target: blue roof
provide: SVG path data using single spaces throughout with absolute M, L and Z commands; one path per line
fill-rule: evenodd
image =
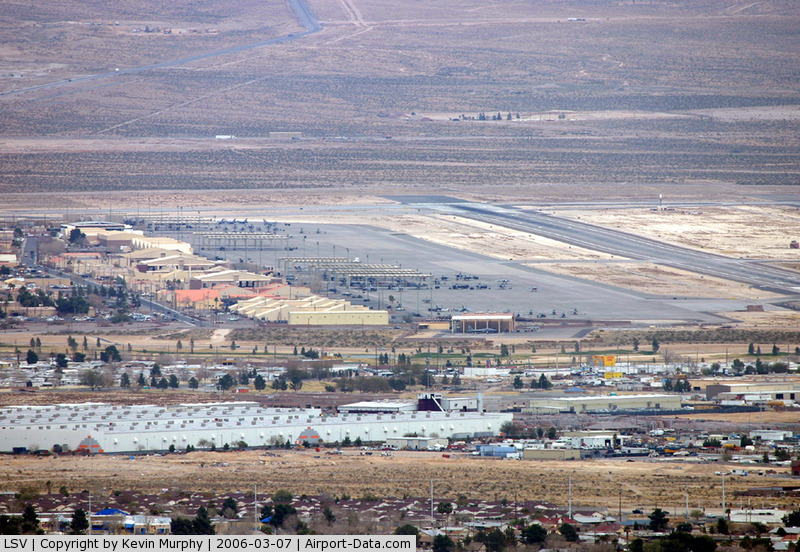
M 108 508 L 99 511 L 91 515 L 94 516 L 101 516 L 122 515 L 129 515 L 128 512 L 123 511 L 119 509 L 113 508 Z

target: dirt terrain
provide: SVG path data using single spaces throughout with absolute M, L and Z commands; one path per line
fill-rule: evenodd
M 261 489 L 286 489 L 295 493 L 389 497 L 428 497 L 431 477 L 436 495 L 453 501 L 460 495 L 491 500 L 543 500 L 565 506 L 568 493 L 568 475 L 572 474 L 573 501 L 582 507 L 617 509 L 621 495 L 624 509 L 660 507 L 675 512 L 682 511 L 688 483 L 691 507 L 719 510 L 721 506 L 721 483 L 713 472 L 732 469 L 733 465 L 652 461 L 598 460 L 580 462 L 532 461 L 511 461 L 466 457 L 456 454 L 444 459 L 440 453 L 395 452 L 392 457 L 366 456 L 350 449 L 344 455 L 332 456 L 312 451 L 266 454 L 262 451 L 217 453 L 197 452 L 184 455 L 138 456 L 133 459 L 123 456 L 41 458 L 35 461 L 25 457 L 4 458 L 3 486 L 7 489 L 17 489 L 26 485 L 43 488 L 45 481 L 51 481 L 54 488 L 65 485 L 70 489 L 88 489 L 100 495 L 123 489 L 157 492 L 167 483 L 169 490 L 203 489 L 220 493 L 251 490 L 254 483 Z M 735 492 L 754 486 L 785 486 L 787 468 L 777 467 L 764 476 L 728 477 L 725 482 L 729 505 Z M 770 499 L 772 505 L 785 505 L 782 499 Z
M 789 243 L 800 235 L 800 211 L 797 207 L 756 204 L 732 206 L 700 206 L 694 209 L 665 207 L 660 210 L 646 209 L 617 209 L 609 208 L 577 211 L 553 210 L 561 216 L 575 217 L 585 222 L 628 231 L 636 228 L 636 233 L 663 241 L 722 255 L 760 260 L 787 261 L 800 259 L 800 250 L 789 249 Z
M 786 0 L 734 4 L 721 0 L 637 3 L 580 1 L 504 2 L 502 8 L 475 0 L 438 2 L 435 6 L 360 1 L 308 0 L 322 27 L 319 32 L 248 50 L 246 46 L 303 31 L 284 1 L 197 4 L 182 0 L 163 5 L 142 0 L 123 7 L 110 1 L 87 6 L 71 1 L 44 6 L 0 2 L 0 30 L 4 37 L 0 68 L 0 145 L 0 191 L 5 193 L 121 191 L 123 196 L 109 196 L 116 206 L 135 206 L 140 200 L 124 192 L 167 190 L 227 190 L 226 199 L 236 204 L 239 190 L 329 190 L 334 192 L 443 190 L 476 196 L 537 199 L 679 196 L 691 188 L 703 194 L 730 191 L 729 198 L 773 192 L 797 184 L 798 91 L 794 55 L 799 48 L 797 4 Z M 126 70 L 179 60 L 240 46 L 245 49 L 134 73 Z M 272 131 L 301 131 L 300 140 L 269 139 Z M 218 142 L 216 135 L 231 135 L 237 138 Z

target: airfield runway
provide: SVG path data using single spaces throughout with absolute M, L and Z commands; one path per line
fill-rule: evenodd
M 563 322 L 586 320 L 625 324 L 648 325 L 683 323 L 727 323 L 730 319 L 714 313 L 742 310 L 753 301 L 742 298 L 712 298 L 675 295 L 655 295 L 537 269 L 529 259 L 503 260 L 433 242 L 404 233 L 364 224 L 328 224 L 341 212 L 388 216 L 404 213 L 409 204 L 353 206 L 310 206 L 245 213 L 253 220 L 294 221 L 280 229 L 291 234 L 290 246 L 294 247 L 293 256 L 332 256 L 358 258 L 362 263 L 393 264 L 431 274 L 435 278 L 448 277 L 437 288 L 394 290 L 383 289 L 362 294 L 365 298 L 353 300 L 377 308 L 387 308 L 389 294 L 410 313 L 435 316 L 437 312 L 451 313 L 465 308 L 472 312 L 511 312 L 540 321 L 557 319 Z M 422 196 L 412 205 L 415 213 L 452 213 L 553 238 L 566 243 L 634 259 L 640 259 L 731 279 L 792 297 L 800 290 L 800 278 L 795 274 L 760 263 L 697 251 L 625 233 L 521 209 L 463 202 L 444 197 Z M 234 260 L 248 256 L 254 263 L 271 264 L 284 254 L 281 250 L 250 251 L 225 251 L 220 254 Z M 458 273 L 478 276 L 470 285 L 484 284 L 490 289 L 450 289 Z M 581 336 L 586 330 L 579 327 L 551 327 L 541 331 L 561 338 Z M 296 221 L 320 220 L 313 223 Z

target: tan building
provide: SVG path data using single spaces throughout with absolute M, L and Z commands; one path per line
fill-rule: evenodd
M 351 305 L 348 301 L 335 300 L 314 295 L 304 296 L 294 299 L 261 295 L 250 299 L 243 300 L 232 306 L 230 310 L 251 318 L 273 322 L 286 322 L 291 325 L 387 325 L 389 321 L 388 312 L 380 310 L 372 310 L 362 306 Z
M 220 267 L 210 269 L 203 273 L 192 277 L 189 283 L 190 289 L 199 289 L 210 288 L 222 284 L 226 284 L 233 285 L 244 288 L 254 288 L 258 289 L 265 288 L 277 281 L 274 277 L 238 270 Z
M 629 410 L 676 410 L 681 408 L 681 395 L 655 394 L 632 394 L 630 395 L 607 395 L 567 397 L 535 399 L 531 400 L 529 408 L 523 409 L 523 412 L 533 413 L 542 412 L 591 412 Z
M 376 310 L 362 309 L 364 310 L 348 310 L 323 312 L 315 311 L 288 312 L 288 325 L 295 325 L 366 325 L 372 326 L 379 325 L 389 325 L 389 316 L 387 311 L 383 310 Z M 350 306 L 351 309 L 356 307 Z
M 526 460 L 580 460 L 580 449 L 524 449 L 523 452 L 522 458 Z
M 131 247 L 135 249 L 141 249 L 158 248 L 173 251 L 179 251 L 189 255 L 193 253 L 192 247 L 189 243 L 166 237 L 138 236 L 134 236 L 131 241 Z
M 16 254 L 10 253 L 0 253 L 0 266 L 6 266 L 13 267 L 19 264 Z

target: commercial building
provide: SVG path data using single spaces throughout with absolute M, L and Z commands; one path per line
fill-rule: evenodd
M 339 406 L 338 411 L 342 414 L 397 414 L 417 411 L 417 404 L 413 402 L 370 401 L 362 401 Z
M 578 449 L 560 449 L 526 448 L 523 451 L 522 458 L 526 460 L 579 460 L 581 455 L 580 450 Z
M 408 401 L 399 402 L 393 401 L 364 401 L 338 406 L 339 413 L 374 414 L 393 414 L 407 412 L 478 412 L 483 411 L 483 397 L 480 392 L 474 396 L 456 397 L 446 397 L 439 393 L 426 392 L 418 394 L 416 402 Z
M 631 410 L 675 410 L 681 408 L 681 395 L 653 394 L 633 394 L 631 395 L 607 395 L 567 397 L 536 399 L 531 400 L 529 408 L 523 409 L 524 412 L 536 413 L 541 412 L 601 412 Z
M 322 416 L 319 409 L 291 409 L 265 408 L 254 402 L 222 402 L 209 404 L 187 404 L 167 406 L 143 405 L 121 406 L 102 403 L 66 404 L 43 406 L 17 406 L 0 409 L 0 452 L 43 450 L 84 450 L 88 453 L 121 453 L 168 450 L 171 445 L 182 451 L 188 444 L 199 448 L 228 445 L 235 446 L 243 442 L 250 446 L 261 446 L 289 442 L 301 444 L 303 435 L 317 435 L 321 442 L 341 442 L 346 439 L 384 442 L 388 439 L 412 435 L 457 439 L 498 435 L 501 426 L 513 418 L 509 413 L 447 412 L 413 412 L 393 414 L 373 414 Z
M 709 400 L 714 399 L 722 401 L 737 401 L 754 402 L 776 400 L 780 400 L 789 402 L 800 401 L 800 385 L 796 382 L 780 382 L 778 383 L 758 383 L 724 384 L 714 384 L 706 386 L 706 396 Z

